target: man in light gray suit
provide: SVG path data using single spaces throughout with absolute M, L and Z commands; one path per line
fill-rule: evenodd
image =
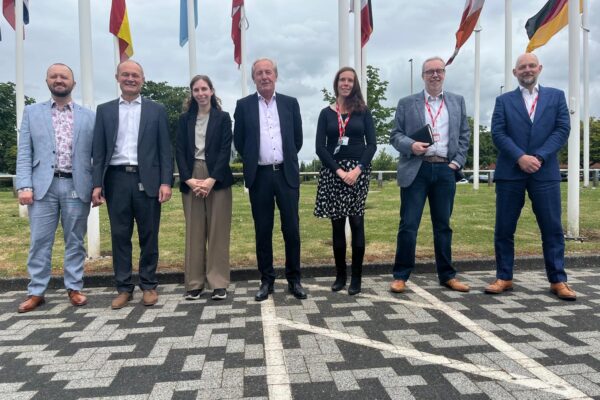
M 51 100 L 26 107 L 22 119 L 17 158 L 17 187 L 19 204 L 28 206 L 30 225 L 30 249 L 27 263 L 30 280 L 28 287 L 28 298 L 17 308 L 20 313 L 32 311 L 45 302 L 44 296 L 51 273 L 51 254 L 59 218 L 63 229 L 65 245 L 64 266 L 64 282 L 71 304 L 77 307 L 87 304 L 87 297 L 82 293 L 85 252 L 84 242 L 92 192 L 92 141 L 95 113 L 72 102 L 71 93 L 75 84 L 72 70 L 66 65 L 58 63 L 48 67 L 46 81 L 51 94 Z
M 456 187 L 456 177 L 466 161 L 470 134 L 463 97 L 443 90 L 443 84 L 445 76 L 445 63 L 440 57 L 428 58 L 423 64 L 422 75 L 426 90 L 400 100 L 397 107 L 394 126 L 389 141 L 399 152 L 397 180 L 401 190 L 400 223 L 397 238 L 397 246 L 391 288 L 392 292 L 400 293 L 404 291 L 406 282 L 415 264 L 415 256 L 417 235 L 426 198 L 428 199 L 433 227 L 436 266 L 440 284 L 457 291 L 468 292 L 470 288 L 456 279 L 456 271 L 451 264 L 451 251 L 452 229 L 449 227 Z M 409 136 L 427 124 L 432 127 L 434 144 L 430 145 L 414 140 Z

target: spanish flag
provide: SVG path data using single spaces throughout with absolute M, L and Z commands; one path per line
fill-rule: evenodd
M 119 46 L 120 61 L 122 62 L 127 60 L 134 54 L 126 6 L 125 0 L 112 0 L 109 31 L 118 38 Z
M 527 47 L 526 52 L 531 52 L 535 49 L 544 45 L 550 40 L 550 38 L 568 24 L 568 0 L 549 0 L 540 11 L 526 22 L 525 29 L 530 40 Z M 580 13 L 583 8 L 582 0 L 580 0 Z

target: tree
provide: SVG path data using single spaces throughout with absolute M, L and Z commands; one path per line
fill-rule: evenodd
M 5 172 L 11 174 L 16 174 L 16 169 L 17 143 L 16 103 L 15 84 L 11 82 L 0 83 L 0 172 Z M 32 98 L 25 96 L 25 104 L 28 105 L 36 101 Z
M 479 142 L 479 163 L 480 168 L 485 169 L 489 168 L 490 165 L 495 164 L 497 156 L 497 150 L 493 142 L 491 133 L 487 127 L 480 125 Z M 468 121 L 471 132 L 469 151 L 468 150 L 467 161 L 465 166 L 468 170 L 473 168 L 473 146 L 474 136 L 473 132 L 474 122 L 472 118 L 468 116 Z
M 372 171 L 392 171 L 396 170 L 397 160 L 394 159 L 392 155 L 388 154 L 384 147 L 379 153 L 372 161 Z
M 167 82 L 160 82 L 146 81 L 142 88 L 141 95 L 164 105 L 166 109 L 169 122 L 169 127 L 171 142 L 174 147 L 177 133 L 179 116 L 183 112 L 184 104 L 189 95 L 189 89 L 186 87 L 177 87 L 168 85 Z
M 389 81 L 382 81 L 379 75 L 379 69 L 368 64 L 367 69 L 367 104 L 373 116 L 375 127 L 377 142 L 379 144 L 389 144 L 389 137 L 393 122 L 393 114 L 396 108 L 390 107 L 384 107 L 381 102 L 387 100 L 386 93 Z M 335 96 L 325 88 L 321 89 L 324 101 L 331 103 L 335 103 Z

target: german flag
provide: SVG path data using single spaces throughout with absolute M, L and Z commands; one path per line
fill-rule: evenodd
M 118 38 L 119 46 L 119 53 L 121 62 L 125 61 L 133 55 L 133 49 L 126 5 L 125 0 L 112 0 L 112 4 L 111 8 L 109 30 L 112 34 Z
M 544 45 L 550 40 L 550 38 L 568 24 L 568 0 L 549 0 L 540 11 L 526 22 L 525 29 L 530 40 L 527 47 L 526 52 L 531 52 L 535 49 Z M 580 1 L 580 12 L 582 12 L 583 5 L 581 0 Z

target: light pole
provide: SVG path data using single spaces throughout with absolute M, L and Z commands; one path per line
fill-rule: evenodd
M 410 93 L 412 96 L 413 92 L 413 60 L 412 58 L 408 60 L 410 64 Z
M 504 93 L 503 92 L 504 85 L 501 85 L 500 88 L 500 94 Z

